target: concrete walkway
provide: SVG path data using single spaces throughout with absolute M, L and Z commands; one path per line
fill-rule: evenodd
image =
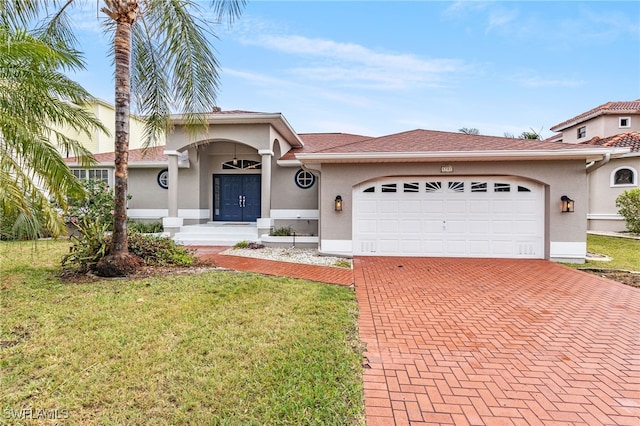
M 367 345 L 364 378 L 366 417 L 368 425 L 567 425 L 640 425 L 640 290 L 547 261 L 425 258 L 363 257 L 354 259 L 354 270 L 218 255 L 224 248 L 200 247 L 199 255 L 227 268 L 346 285 L 354 282 L 360 311 L 359 324 L 360 337 Z

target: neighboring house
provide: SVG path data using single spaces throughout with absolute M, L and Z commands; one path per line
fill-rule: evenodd
M 195 136 L 185 129 L 183 116 L 172 116 L 173 132 L 166 137 L 166 145 L 146 151 L 131 150 L 129 160 L 129 215 L 140 218 L 163 218 L 165 229 L 173 233 L 183 231 L 186 224 L 255 224 L 260 236 L 279 226 L 291 226 L 297 233 L 316 235 L 319 252 L 328 254 L 359 255 L 533 258 L 582 262 L 586 254 L 586 219 L 588 200 L 586 165 L 627 153 L 630 149 L 570 144 L 423 130 L 416 130 L 380 137 L 370 137 L 340 133 L 312 134 L 296 133 L 282 114 L 217 110 L 207 115 L 209 129 Z M 113 154 L 103 154 L 101 167 L 108 172 L 113 169 Z M 566 202 L 569 212 L 560 211 L 563 197 Z
M 630 152 L 595 165 L 587 167 L 589 195 L 588 214 L 588 230 L 599 231 L 624 231 L 626 227 L 623 217 L 618 214 L 618 209 L 615 205 L 616 198 L 627 189 L 639 188 L 640 158 L 640 100 L 634 101 L 608 102 L 552 127 L 552 131 L 561 132 L 546 140 L 566 143 L 617 148 L 629 148 Z

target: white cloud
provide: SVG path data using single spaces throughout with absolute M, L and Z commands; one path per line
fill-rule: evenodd
M 579 87 L 587 84 L 584 80 L 569 78 L 546 77 L 536 76 L 517 76 L 513 78 L 517 83 L 525 87 L 530 88 L 555 87 Z
M 467 67 L 462 61 L 454 59 L 423 59 L 410 54 L 379 52 L 354 43 L 342 43 L 330 40 L 308 38 L 301 36 L 264 35 L 243 39 L 243 43 L 263 47 L 270 50 L 299 56 L 301 61 L 298 65 L 290 68 L 287 72 L 300 79 L 320 81 L 332 81 L 347 87 L 357 87 L 382 90 L 404 90 L 419 87 L 441 86 L 444 78 L 451 79 L 452 76 L 465 71 Z

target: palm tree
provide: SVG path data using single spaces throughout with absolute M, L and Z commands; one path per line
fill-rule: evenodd
M 66 77 L 61 71 L 81 68 L 82 62 L 78 52 L 7 25 L 0 25 L 0 217 L 4 220 L 10 218 L 14 228 L 18 228 L 24 237 L 39 237 L 42 229 L 56 237 L 64 230 L 64 223 L 59 212 L 51 201 L 64 208 L 68 196 L 82 197 L 85 189 L 65 164 L 60 151 L 68 152 L 83 159 L 85 165 L 89 165 L 93 157 L 82 145 L 64 135 L 61 131 L 66 128 L 90 135 L 92 130 L 97 128 L 107 131 L 94 116 L 80 106 L 90 99 L 90 95 L 77 84 Z
M 109 255 L 102 260 L 103 272 L 112 275 L 125 275 L 135 267 L 127 248 L 126 207 L 128 176 L 129 118 L 132 94 L 136 102 L 138 112 L 146 118 L 147 143 L 153 143 L 156 137 L 168 128 L 168 116 L 171 111 L 181 110 L 187 113 L 190 125 L 205 124 L 201 113 L 210 110 L 216 99 L 218 83 L 218 64 L 207 37 L 212 31 L 211 23 L 203 18 L 204 12 L 194 0 L 102 0 L 105 27 L 113 36 L 113 54 L 115 66 L 115 208 L 112 244 Z M 55 12 L 42 21 L 41 32 L 53 39 L 69 44 L 74 42 L 67 14 L 69 9 L 79 0 L 68 0 L 57 3 Z M 8 21 L 23 21 L 34 18 L 52 8 L 49 0 L 9 0 L 6 6 Z M 241 14 L 246 0 L 211 0 L 211 7 L 217 19 L 228 19 L 230 23 Z

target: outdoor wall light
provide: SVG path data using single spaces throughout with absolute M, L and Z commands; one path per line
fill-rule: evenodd
M 341 196 L 339 195 L 337 196 L 336 196 L 334 204 L 335 210 L 337 212 L 338 212 L 342 211 L 343 205 L 343 201 Z
M 561 198 L 561 212 L 574 212 L 574 200 L 570 199 L 568 196 L 564 195 Z

